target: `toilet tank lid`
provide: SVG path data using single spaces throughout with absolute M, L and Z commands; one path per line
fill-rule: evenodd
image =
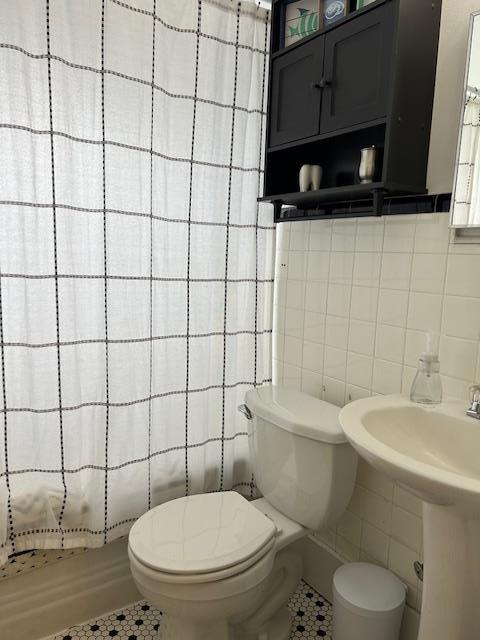
M 246 394 L 246 403 L 252 414 L 270 422 L 283 429 L 296 435 L 331 444 L 339 444 L 347 441 L 338 419 L 340 408 L 296 390 L 274 385 L 269 385 L 250 390 Z

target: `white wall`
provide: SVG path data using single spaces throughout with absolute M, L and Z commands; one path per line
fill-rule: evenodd
M 480 378 L 480 290 L 477 283 L 480 270 L 480 245 L 451 245 L 447 213 L 347 220 L 283 223 L 278 226 L 274 319 L 274 381 L 303 391 L 341 406 L 350 401 L 373 394 L 408 393 L 416 370 L 418 356 L 424 348 L 426 331 L 439 332 L 441 370 L 445 395 L 463 398 L 467 406 L 468 386 Z M 389 567 L 409 585 L 408 603 L 420 607 L 421 589 L 413 570 L 413 562 L 422 557 L 421 502 L 361 460 L 355 492 L 349 507 L 336 528 L 322 533 L 322 540 L 346 559 L 374 561 Z
M 429 163 L 427 182 L 428 190 L 432 193 L 445 193 L 452 191 L 460 116 L 463 98 L 463 88 L 467 49 L 469 23 L 471 12 L 480 10 L 480 0 L 443 0 L 435 95 L 432 122 Z

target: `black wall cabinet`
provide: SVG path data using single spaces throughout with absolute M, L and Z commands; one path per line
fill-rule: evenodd
M 314 40 L 292 51 L 290 55 L 280 57 L 273 61 L 272 68 L 270 130 L 270 142 L 272 146 L 313 136 L 319 133 L 320 114 L 322 93 L 318 86 L 323 69 L 323 37 L 320 41 Z
M 441 0 L 378 0 L 334 24 L 284 49 L 279 49 L 282 1 L 274 0 L 273 8 L 264 200 L 276 203 L 276 218 L 283 204 L 294 205 L 307 211 L 317 209 L 322 203 L 375 197 L 377 202 L 385 195 L 425 194 L 426 175 L 441 8 Z M 373 145 L 379 148 L 379 160 L 376 179 L 370 184 L 361 184 L 358 175 L 361 148 Z M 321 164 L 324 176 L 320 191 L 299 194 L 298 174 L 302 164 Z

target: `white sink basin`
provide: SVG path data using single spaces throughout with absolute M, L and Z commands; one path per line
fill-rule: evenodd
M 445 402 L 434 407 L 427 407 L 413 403 L 403 396 L 393 395 L 368 398 L 353 402 L 341 410 L 340 421 L 347 437 L 359 454 L 375 467 L 424 500 L 424 588 L 419 640 L 472 640 L 480 638 L 480 454 L 480 422 L 465 415 L 466 403 L 457 401 Z

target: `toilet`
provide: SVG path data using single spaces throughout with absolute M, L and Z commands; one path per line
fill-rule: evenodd
M 163 612 L 160 630 L 161 640 L 288 640 L 290 633 L 291 620 L 286 606 L 302 575 L 301 555 L 294 543 L 311 532 L 334 524 L 345 509 L 352 494 L 356 475 L 357 457 L 344 435 L 338 420 L 339 408 L 295 390 L 274 386 L 264 386 L 247 392 L 244 405 L 239 408 L 247 417 L 250 456 L 257 486 L 263 497 L 250 502 L 236 492 L 209 493 L 179 498 L 153 508 L 137 520 L 130 531 L 128 550 L 132 575 L 139 590 L 145 598 Z

